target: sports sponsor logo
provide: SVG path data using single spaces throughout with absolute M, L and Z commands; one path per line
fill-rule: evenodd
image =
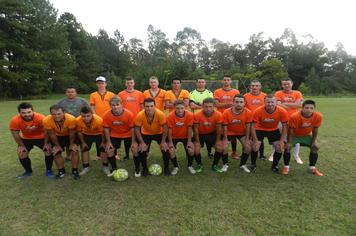
M 240 124 L 243 122 L 241 120 L 237 119 L 233 119 L 231 122 L 231 124 Z
M 112 124 L 114 126 L 121 126 L 125 125 L 125 123 L 121 121 L 113 121 Z
M 305 123 L 302 123 L 301 127 L 304 128 L 311 127 L 311 123 L 307 122 L 303 122 Z
M 176 122 L 176 127 L 183 127 L 184 126 L 184 122 Z
M 132 96 L 128 96 L 126 99 L 127 102 L 135 102 L 136 100 L 136 98 Z
M 262 122 L 267 123 L 271 123 L 275 122 L 275 119 L 271 118 L 264 118 L 262 121 Z
M 33 126 L 26 126 L 26 130 L 33 131 L 39 128 L 39 126 L 31 125 Z
M 253 99 L 252 102 L 253 105 L 257 105 L 262 104 L 262 101 L 258 99 Z

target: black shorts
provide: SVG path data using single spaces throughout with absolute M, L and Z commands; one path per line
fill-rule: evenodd
M 261 143 L 266 136 L 268 140 L 271 145 L 273 142 L 279 141 L 281 137 L 281 134 L 278 128 L 277 130 L 271 131 L 266 131 L 256 130 L 256 134 L 258 141 L 261 141 Z
M 121 141 L 124 141 L 125 143 L 129 142 L 130 145 L 128 146 L 131 146 L 131 137 L 129 138 L 120 138 L 110 137 L 111 142 L 113 146 L 116 149 L 114 150 L 119 149 L 120 149 L 121 145 Z
M 101 134 L 97 135 L 89 135 L 83 134 L 84 141 L 87 145 L 89 148 L 89 149 L 85 151 L 89 151 L 90 150 L 93 143 L 95 143 L 97 147 L 98 145 L 100 148 L 100 152 L 105 152 L 105 151 L 104 147 L 101 146 L 102 142 L 102 136 Z
M 228 140 L 229 142 L 230 140 L 230 142 L 235 140 L 238 139 L 236 140 L 241 140 L 242 137 L 245 137 L 245 135 L 229 135 L 227 136 Z
M 210 148 L 214 146 L 216 142 L 216 133 L 214 132 L 215 133 L 205 134 L 199 134 L 199 139 L 201 147 L 204 147 L 204 144 L 206 144 L 206 146 Z
M 33 149 L 34 146 L 36 146 L 40 148 L 41 149 L 43 149 L 44 143 L 44 139 L 22 139 L 22 141 L 28 152 Z
M 148 135 L 142 134 L 142 137 L 143 141 L 147 144 L 145 145 L 150 145 L 152 141 L 156 141 L 159 145 L 161 143 L 162 139 L 162 134 L 150 135 Z
M 69 147 L 69 136 L 57 136 L 57 138 L 61 148 L 62 148 L 64 151 L 66 147 Z

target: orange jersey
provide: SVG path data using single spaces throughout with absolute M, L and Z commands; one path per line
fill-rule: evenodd
M 291 116 L 289 122 L 289 127 L 293 129 L 294 131 L 293 137 L 294 136 L 306 136 L 311 134 L 314 127 L 320 127 L 322 122 L 322 117 L 321 113 L 317 112 L 314 112 L 312 116 L 308 118 L 303 116 L 301 112 L 297 112 L 292 115 Z
M 183 117 L 178 117 L 175 113 L 174 111 L 168 115 L 167 120 L 167 125 L 172 131 L 172 138 L 175 139 L 184 139 L 188 138 L 188 127 L 193 127 L 194 117 L 193 113 L 189 111 L 185 111 L 185 113 Z
M 99 116 L 95 114 L 93 114 L 93 118 L 89 126 L 85 124 L 81 116 L 77 117 L 76 120 L 76 127 L 77 131 L 82 133 L 86 135 L 99 135 L 103 133 L 103 119 Z
M 177 95 L 172 91 L 174 90 L 170 90 L 166 92 L 164 100 L 167 101 L 169 101 L 173 103 L 177 100 L 180 100 L 189 99 L 189 92 L 187 90 L 181 89 L 181 91 Z M 170 108 L 169 111 L 170 112 L 174 111 L 174 108 Z
M 276 106 L 276 109 L 271 113 L 266 112 L 265 107 L 266 106 L 262 106 L 258 108 L 254 111 L 253 118 L 253 122 L 256 123 L 255 128 L 256 130 L 265 131 L 273 131 L 278 129 L 278 124 L 279 122 L 284 123 L 288 122 L 288 115 L 287 111 L 283 108 L 279 106 Z
M 115 115 L 110 111 L 109 111 L 104 115 L 103 120 L 103 127 L 106 128 L 110 128 L 111 133 L 110 136 L 116 138 L 128 138 L 132 136 L 131 130 L 134 126 L 134 116 L 131 111 L 127 110 L 128 109 L 123 109 L 123 113 L 117 116 Z
M 223 122 L 222 114 L 220 112 L 216 111 L 213 112 L 211 116 L 207 117 L 203 112 L 203 110 L 198 111 L 200 112 L 194 113 L 194 124 L 198 124 L 198 130 L 199 134 L 208 134 L 212 133 L 216 131 L 216 125 L 218 124 L 222 124 Z
M 65 113 L 64 116 L 64 121 L 62 125 L 58 125 L 54 120 L 52 116 L 53 115 L 50 115 L 46 116 L 43 120 L 43 125 L 46 130 L 50 130 L 54 131 L 57 136 L 68 136 L 69 134 L 69 130 L 71 129 L 75 129 L 76 127 L 76 118 L 73 116 L 67 113 Z
M 123 107 L 131 111 L 134 116 L 135 117 L 141 110 L 141 105 L 143 104 L 144 100 L 144 98 L 143 93 L 137 90 L 130 92 L 123 90 L 117 95 L 120 97 L 122 101 Z
M 254 95 L 251 93 L 247 93 L 244 95 L 245 101 L 245 107 L 249 109 L 249 110 L 253 112 L 259 107 L 264 105 L 264 101 L 266 94 L 262 92 L 261 91 L 259 95 Z
M 246 108 L 243 109 L 240 114 L 237 114 L 233 112 L 231 108 L 226 110 L 225 110 L 223 114 L 222 113 L 223 119 L 223 125 L 227 125 L 227 135 L 236 136 L 241 136 L 246 134 L 246 125 L 250 123 L 252 123 L 253 117 L 253 115 L 251 111 Z
M 297 101 L 297 100 L 301 101 L 303 100 L 303 96 L 302 96 L 301 92 L 294 90 L 293 90 L 289 93 L 285 93 L 282 90 L 275 92 L 275 96 L 278 102 L 279 100 L 282 104 L 287 103 L 293 103 Z M 298 108 L 290 108 L 286 109 L 289 115 L 290 115 L 299 110 Z
M 9 125 L 9 129 L 12 131 L 20 131 L 20 137 L 24 139 L 44 139 L 44 128 L 42 122 L 45 116 L 39 113 L 34 112 L 33 118 L 32 121 L 26 121 L 22 119 L 20 115 L 17 115 L 12 118 Z
M 109 102 L 110 100 L 115 94 L 111 92 L 108 91 L 103 94 L 105 95 L 100 95 L 99 92 L 94 92 L 90 94 L 90 105 L 96 106 L 95 107 L 95 113 L 101 117 L 103 117 L 106 111 L 110 110 L 110 106 Z
M 152 121 L 148 121 L 146 113 L 144 110 L 140 111 L 137 115 L 135 119 L 135 125 L 141 127 L 141 133 L 147 135 L 151 135 L 162 134 L 163 131 L 162 126 L 167 123 L 166 122 L 166 118 L 163 112 L 156 108 L 155 111 L 154 116 Z
M 155 100 L 156 108 L 157 108 L 162 111 L 164 111 L 164 103 L 166 91 L 162 89 L 159 89 L 158 94 L 157 92 L 156 96 L 153 96 L 150 89 L 148 89 L 143 92 L 144 98 L 153 98 Z
M 218 101 L 220 103 L 233 103 L 234 97 L 235 95 L 240 94 L 239 90 L 235 89 L 225 90 L 223 88 L 219 88 L 214 91 L 214 99 Z M 224 108 L 220 107 L 222 108 L 217 108 L 218 111 L 222 113 L 227 109 L 228 109 L 228 107 Z

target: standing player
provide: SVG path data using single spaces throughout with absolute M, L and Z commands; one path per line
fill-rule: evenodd
M 174 111 L 174 102 L 177 100 L 182 100 L 184 103 L 186 109 L 188 108 L 189 104 L 189 93 L 188 91 L 181 88 L 181 79 L 180 79 L 176 77 L 172 79 L 172 89 L 166 92 L 164 100 L 165 100 L 165 104 L 166 108 L 168 108 L 170 113 L 171 112 Z
M 157 77 L 155 76 L 151 76 L 149 79 L 149 81 L 150 89 L 145 90 L 143 94 L 144 96 L 144 98 L 152 98 L 155 100 L 156 106 L 159 110 L 164 111 L 164 103 L 166 91 L 158 87 L 159 85 L 159 81 Z
M 183 144 L 188 162 L 188 169 L 191 174 L 195 174 L 196 172 L 194 168 L 192 167 L 194 155 L 194 145 L 192 142 L 192 136 L 193 132 L 192 129 L 194 118 L 193 114 L 189 111 L 185 110 L 185 103 L 181 100 L 176 100 L 174 104 L 176 110 L 169 114 L 167 118 L 168 134 L 168 145 L 170 149 L 173 154 L 173 159 L 172 157 L 173 165 L 175 166 L 171 173 L 172 175 L 176 175 L 178 171 L 178 166 L 177 159 L 175 153 L 176 145 L 180 142 Z
M 200 151 L 201 147 L 205 144 L 208 151 L 215 146 L 214 161 L 213 160 L 212 171 L 219 173 L 224 172 L 216 166 L 223 155 L 224 147 L 222 140 L 222 125 L 223 121 L 222 116 L 220 112 L 214 110 L 214 102 L 215 102 L 213 98 L 207 98 L 203 100 L 202 105 L 203 109 L 200 111 L 194 114 L 194 136 L 195 156 L 197 164 L 196 172 L 202 172 L 203 168 Z M 227 159 L 227 153 L 226 156 Z
M 232 80 L 230 75 L 224 75 L 222 83 L 223 84 L 222 88 L 216 89 L 214 92 L 214 99 L 216 100 L 215 107 L 216 105 L 218 111 L 222 113 L 227 109 L 232 107 L 235 95 L 240 94 L 239 90 L 235 89 L 234 90 L 231 86 Z M 237 140 L 235 139 L 231 139 L 232 152 L 231 157 L 235 159 L 238 159 L 239 157 L 237 153 Z
M 90 168 L 89 157 L 89 152 L 93 143 L 100 147 L 100 155 L 103 165 L 102 171 L 106 174 L 110 174 L 109 167 L 108 169 L 108 164 L 105 152 L 103 145 L 103 120 L 99 115 L 93 114 L 91 109 L 86 106 L 81 109 L 80 116 L 76 118 L 76 122 L 77 134 L 79 140 L 81 144 L 81 148 L 83 169 L 78 175 L 83 175 L 89 172 Z
M 67 97 L 62 99 L 56 104 L 64 108 L 66 112 L 76 117 L 80 116 L 80 111 L 82 107 L 87 106 L 88 106 L 88 104 L 85 99 L 81 98 L 82 97 L 77 97 L 77 92 L 75 87 L 73 86 L 68 86 L 66 89 L 65 93 Z
M 117 169 L 115 156 L 117 151 L 121 146 L 121 142 L 123 141 L 125 146 L 125 150 L 129 150 L 132 143 L 132 139 L 134 138 L 134 117 L 132 113 L 128 110 L 123 107 L 121 99 L 117 96 L 111 97 L 110 104 L 111 110 L 104 115 L 103 122 L 105 138 L 105 148 L 107 155 L 109 161 L 112 167 L 112 172 Z
M 303 98 L 301 92 L 294 90 L 292 90 L 293 83 L 291 79 L 289 78 L 285 78 L 281 80 L 282 90 L 275 92 L 275 96 L 277 100 L 277 104 L 287 110 L 289 117 L 294 113 L 298 111 L 299 108 L 301 108 Z M 303 164 L 303 162 L 299 156 L 299 151 L 300 147 L 299 143 L 294 146 L 294 156 L 293 154 L 295 161 L 299 164 Z
M 43 120 L 43 125 L 47 132 L 50 140 L 53 146 L 52 150 L 53 150 L 54 159 L 57 165 L 58 169 L 58 173 L 57 178 L 61 178 L 65 177 L 65 173 L 64 160 L 61 154 L 65 149 L 67 147 L 70 151 L 72 167 L 72 176 L 75 180 L 80 178 L 78 171 L 78 154 L 77 150 L 78 148 L 75 142 L 76 134 L 76 122 L 75 117 L 69 114 L 65 113 L 63 108 L 57 105 L 50 106 L 50 115 L 46 116 Z
M 167 130 L 166 118 L 163 112 L 156 108 L 155 107 L 155 101 L 151 98 L 146 98 L 144 101 L 144 110 L 138 113 L 135 119 L 135 136 L 137 142 L 133 142 L 133 149 L 135 165 L 135 176 L 141 176 L 140 167 L 140 162 L 143 169 L 142 176 L 148 176 L 147 159 L 147 151 L 148 147 L 152 141 L 156 141 L 160 146 L 161 151 L 164 165 L 164 175 L 167 176 L 171 174 L 169 170 L 169 161 L 170 157 L 169 150 L 168 146 L 166 142 L 168 129 Z
M 206 89 L 206 82 L 204 78 L 198 78 L 196 81 L 196 89 L 190 92 L 190 97 L 189 95 L 190 102 L 190 106 L 193 112 L 194 114 L 202 109 L 202 103 L 205 98 L 213 98 L 213 94 L 210 90 Z
M 265 93 L 261 91 L 261 86 L 262 88 L 260 81 L 256 79 L 253 79 L 250 83 L 249 87 L 250 91 L 251 92 L 244 94 L 246 104 L 244 106 L 252 112 L 253 112 L 259 107 L 264 105 L 264 100 L 266 95 Z M 260 153 L 259 157 L 262 161 L 267 159 L 264 155 L 264 142 L 262 141 L 260 146 L 259 153 Z
M 52 173 L 53 156 L 51 153 L 51 145 L 49 144 L 47 135 L 45 133 L 42 122 L 44 118 L 44 115 L 33 111 L 33 107 L 32 104 L 23 102 L 19 104 L 17 108 L 19 114 L 13 117 L 10 122 L 9 128 L 14 139 L 18 146 L 17 151 L 18 156 L 19 160 L 25 171 L 23 174 L 18 176 L 17 178 L 22 179 L 32 175 L 32 170 L 31 161 L 29 157 L 29 154 L 33 147 L 36 146 L 42 149 L 45 156 L 46 171 L 45 173 L 48 178 L 54 178 L 53 171 Z
M 237 94 L 233 100 L 233 107 L 225 110 L 223 114 L 223 125 L 224 141 L 228 140 L 229 141 L 238 139 L 242 145 L 243 148 L 240 163 L 240 169 L 248 173 L 251 171 L 247 168 L 246 163 L 251 151 L 251 145 L 250 134 L 251 124 L 253 119 L 253 115 L 251 111 L 245 108 L 245 100 L 243 95 Z M 226 171 L 228 167 L 228 160 L 224 153 L 223 158 L 223 162 L 224 166 L 221 170 Z M 227 153 L 227 150 L 224 151 Z
M 310 148 L 309 161 L 309 172 L 317 176 L 323 176 L 324 174 L 318 171 L 315 166 L 318 158 L 319 145 L 317 144 L 318 130 L 321 125 L 322 121 L 322 117 L 321 113 L 315 111 L 315 102 L 312 100 L 305 100 L 302 105 L 302 110 L 295 113 L 291 115 L 289 123 L 288 141 L 285 154 L 290 156 L 290 148 L 297 143 L 299 143 L 303 146 L 306 146 Z M 289 167 L 290 166 L 286 165 L 281 173 L 287 175 L 289 172 Z
M 256 167 L 256 162 L 260 145 L 264 138 L 267 137 L 268 141 L 274 147 L 275 151 L 273 157 L 272 172 L 279 173 L 278 163 L 281 158 L 284 147 L 284 143 L 287 131 L 288 114 L 283 107 L 277 106 L 277 102 L 276 98 L 272 95 L 267 95 L 265 98 L 265 105 L 260 107 L 255 110 L 253 117 L 253 121 L 251 129 L 251 133 L 253 140 L 253 149 L 251 153 L 251 157 L 252 167 L 251 171 L 255 171 Z M 282 123 L 282 133 L 278 128 L 278 123 Z M 285 159 L 285 164 L 288 165 L 290 161 Z

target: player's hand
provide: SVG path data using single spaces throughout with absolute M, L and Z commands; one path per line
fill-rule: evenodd
M 168 151 L 169 149 L 168 144 L 165 142 L 161 142 L 160 145 L 160 149 L 164 151 Z
M 258 151 L 260 147 L 260 142 L 256 140 L 257 141 L 253 141 L 252 144 L 252 148 L 254 151 Z
M 105 152 L 108 153 L 112 150 L 114 149 L 114 148 L 111 142 L 107 142 L 109 143 L 106 143 L 105 148 Z
M 55 146 L 52 148 L 52 152 L 54 156 L 58 155 L 59 153 L 60 155 L 63 150 L 60 146 Z
M 84 152 L 89 151 L 89 147 L 86 143 L 82 143 L 81 147 L 81 151 Z
M 42 149 L 46 156 L 49 155 L 51 155 L 52 151 L 52 147 L 50 143 L 45 143 L 43 147 L 43 149 Z
M 27 157 L 28 153 L 28 151 L 25 146 L 18 146 L 17 151 L 17 153 L 20 158 L 24 158 Z
M 71 144 L 69 148 L 70 151 L 77 152 L 78 150 L 78 146 L 75 144 Z
M 139 152 L 143 152 L 148 150 L 148 147 L 146 143 L 144 142 L 140 143 L 138 146 Z

